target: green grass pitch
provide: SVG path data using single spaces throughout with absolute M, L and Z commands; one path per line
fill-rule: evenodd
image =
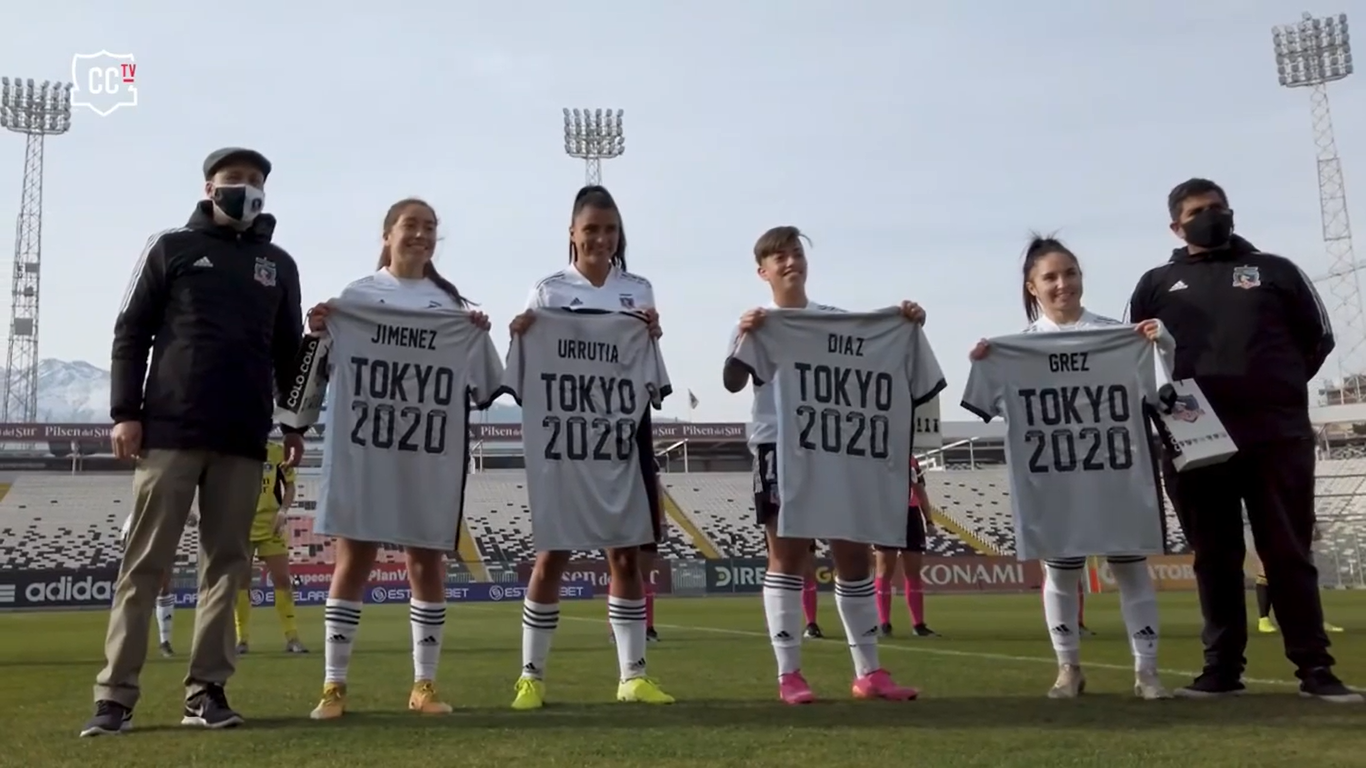
M 520 659 L 519 605 L 452 605 L 438 683 L 457 711 L 448 717 L 421 717 L 404 710 L 411 681 L 410 639 L 405 607 L 366 607 L 351 674 L 352 714 L 338 722 L 316 723 L 306 718 L 320 690 L 323 663 L 321 609 L 299 611 L 304 641 L 315 651 L 307 656 L 285 656 L 273 610 L 257 609 L 253 616 L 253 653 L 241 659 L 228 693 L 248 721 L 247 727 L 213 734 L 177 726 L 193 613 L 176 612 L 177 659 L 148 658 L 134 732 L 120 738 L 77 739 L 77 731 L 90 712 L 90 685 L 102 662 L 105 612 L 0 614 L 0 766 L 110 768 L 121 766 L 305 767 L 390 766 L 687 766 L 699 768 L 789 766 L 1105 766 L 1201 766 L 1366 766 L 1366 708 L 1299 699 L 1277 635 L 1252 634 L 1248 652 L 1250 695 L 1231 700 L 1142 702 L 1132 699 L 1129 655 L 1114 596 L 1088 596 L 1087 621 L 1100 635 L 1083 643 L 1088 693 L 1075 702 L 1045 699 L 1055 671 L 1037 595 L 929 596 L 927 610 L 942 639 L 896 638 L 883 643 L 883 665 L 923 691 L 920 701 L 901 704 L 849 700 L 850 664 L 831 596 L 822 594 L 821 620 L 832 639 L 805 644 L 804 671 L 822 701 L 802 708 L 780 705 L 758 597 L 659 600 L 656 619 L 664 642 L 650 647 L 650 670 L 681 702 L 669 708 L 618 704 L 614 700 L 617 669 L 601 601 L 567 603 L 548 668 L 550 707 L 523 714 L 507 709 Z M 1199 616 L 1194 594 L 1163 594 L 1162 665 L 1168 685 L 1182 685 L 1200 665 Z M 1323 595 L 1328 618 L 1348 631 L 1332 637 L 1341 675 L 1350 684 L 1366 684 L 1366 593 L 1330 592 Z M 896 604 L 898 627 L 905 629 L 904 605 Z

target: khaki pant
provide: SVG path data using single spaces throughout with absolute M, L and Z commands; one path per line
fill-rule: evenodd
M 250 562 L 249 535 L 259 495 L 262 461 L 205 451 L 149 450 L 138 463 L 134 478 L 135 498 L 131 523 L 112 605 L 105 647 L 107 664 L 97 677 L 94 693 L 95 701 L 108 700 L 133 708 L 139 697 L 139 676 L 148 654 L 149 628 L 162 575 L 172 563 L 195 496 L 199 492 L 200 537 L 198 599 L 188 675 L 185 680 L 187 698 L 210 684 L 224 685 L 235 670 L 236 655 L 233 610 L 237 591 L 248 585 Z

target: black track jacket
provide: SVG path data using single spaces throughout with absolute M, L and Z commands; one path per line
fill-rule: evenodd
M 1259 251 L 1249 242 L 1235 235 L 1228 248 L 1192 255 L 1184 248 L 1175 250 L 1169 262 L 1146 272 L 1139 280 L 1130 300 L 1130 320 L 1136 323 L 1153 317 L 1163 322 L 1176 342 L 1174 377 L 1178 379 L 1194 378 L 1239 448 L 1275 440 L 1313 436 L 1308 413 L 1308 385 L 1335 346 L 1328 314 L 1310 279 L 1289 259 Z
M 111 416 L 115 422 L 142 421 L 144 449 L 209 450 L 263 460 L 273 416 L 275 387 L 286 392 L 303 333 L 299 278 L 293 257 L 270 242 L 276 222 L 273 216 L 261 214 L 245 232 L 214 224 L 209 201 L 202 201 L 185 227 L 164 231 L 150 238 L 134 271 L 115 325 L 112 353 Z

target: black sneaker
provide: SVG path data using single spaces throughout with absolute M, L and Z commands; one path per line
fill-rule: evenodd
M 80 737 L 88 737 L 108 735 L 117 735 L 132 730 L 132 710 L 116 702 L 110 701 L 98 701 L 95 706 L 95 712 L 92 718 L 88 721 L 80 732 Z
M 880 636 L 884 638 L 889 638 L 893 636 L 893 626 L 889 623 L 884 623 L 880 625 L 879 630 Z
M 247 655 L 249 652 L 249 644 L 246 642 L 239 642 L 236 647 L 236 654 L 239 656 Z
M 194 726 L 212 729 L 230 728 L 241 725 L 246 721 L 230 707 L 222 685 L 208 685 L 205 689 L 186 699 L 181 725 Z
M 804 632 L 804 637 L 811 639 L 820 639 L 824 637 L 821 628 L 814 622 L 807 625 Z
M 161 642 L 159 645 L 159 652 L 163 658 L 172 658 L 174 655 L 174 650 L 169 642 Z
M 654 627 L 647 627 L 646 632 L 646 636 L 647 642 L 659 642 L 660 639 L 658 634 Z
M 1301 673 L 1300 696 L 1308 698 L 1315 698 L 1334 703 L 1361 703 L 1366 700 L 1361 693 L 1354 691 L 1341 682 L 1329 668 L 1324 667 L 1306 670 Z
M 939 637 L 939 634 L 928 628 L 926 624 L 922 623 L 917 625 L 913 628 L 914 635 L 918 637 Z
M 1226 673 L 1207 669 L 1189 685 L 1178 689 L 1173 693 L 1180 698 L 1192 698 L 1196 699 L 1221 697 L 1239 695 L 1246 691 L 1246 687 L 1240 679 L 1241 675 L 1233 675 Z

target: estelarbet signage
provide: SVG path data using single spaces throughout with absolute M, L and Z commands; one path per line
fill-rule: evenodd
M 0 571 L 0 608 L 68 608 L 108 606 L 112 601 L 117 574 L 116 569 L 95 569 L 91 570 Z

